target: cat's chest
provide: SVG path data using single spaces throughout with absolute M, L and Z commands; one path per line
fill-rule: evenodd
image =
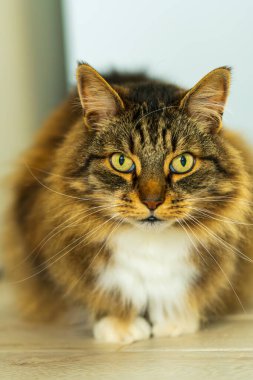
M 168 311 L 174 309 L 180 308 L 187 291 L 194 278 L 197 274 L 197 270 L 190 261 L 191 242 L 185 233 L 175 228 L 171 228 L 165 231 L 143 231 L 131 227 L 117 233 L 110 239 L 109 246 L 112 252 L 111 258 L 106 268 L 100 275 L 99 280 L 100 286 L 109 291 L 116 289 L 120 292 L 123 298 L 126 302 L 131 302 L 140 312 L 149 309 L 149 313 L 159 313 L 160 309 L 168 308 Z

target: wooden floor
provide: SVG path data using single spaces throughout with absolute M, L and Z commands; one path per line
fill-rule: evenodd
M 253 379 L 253 315 L 240 315 L 227 318 L 194 335 L 175 338 L 154 339 L 125 346 L 99 344 L 92 339 L 90 331 L 80 322 L 74 322 L 62 324 L 57 327 L 49 326 L 39 327 L 26 324 L 17 318 L 13 310 L 11 293 L 3 283 L 0 288 L 0 380 L 8 379 L 15 380 L 63 379 L 74 380 L 88 379 L 137 380 L 135 379 L 156 380 L 170 379 L 177 380 L 188 380 L 231 379 L 249 380 Z

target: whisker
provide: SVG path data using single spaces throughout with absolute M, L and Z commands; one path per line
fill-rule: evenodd
M 249 223 L 243 222 L 229 218 L 225 216 L 218 214 L 206 209 L 195 208 L 195 207 L 190 206 L 189 208 L 192 210 L 194 210 L 208 218 L 211 219 L 224 222 L 226 223 L 235 224 L 239 225 L 252 226 L 253 224 Z M 214 215 L 219 217 L 221 218 L 216 218 L 211 215 Z
M 71 286 L 65 294 L 66 296 L 70 294 L 80 281 L 84 278 L 88 271 L 88 270 L 92 268 L 92 266 L 99 254 L 106 245 L 113 232 L 116 232 L 120 226 L 123 222 L 123 219 L 121 219 L 116 225 L 108 235 L 105 241 L 102 245 L 97 253 L 96 253 L 91 262 L 86 269 L 82 275 L 76 280 L 74 285 Z
M 37 248 L 37 249 L 41 250 L 45 245 L 48 241 L 50 241 L 53 237 L 57 235 L 66 229 L 67 229 L 78 224 L 78 222 L 83 220 L 83 219 L 88 217 L 92 215 L 98 214 L 100 212 L 105 210 L 112 209 L 113 206 L 97 206 L 89 209 L 87 213 L 84 213 L 84 212 L 77 215 L 71 217 L 69 220 L 79 215 L 82 215 L 82 217 L 78 219 L 73 221 L 73 222 L 56 232 L 52 235 L 44 242 L 42 246 Z M 89 211 L 94 210 L 96 211 L 90 212 Z M 82 224 L 85 225 L 89 222 Z M 61 223 L 60 227 L 62 225 Z
M 206 251 L 217 265 L 223 274 L 229 285 L 236 297 L 244 313 L 246 313 L 246 311 L 237 293 L 230 280 L 228 276 L 224 270 L 221 266 L 216 259 L 208 249 L 204 243 L 200 240 L 196 234 L 194 234 L 195 237 Z M 198 225 L 198 221 L 194 221 L 197 223 Z
M 112 207 L 113 206 L 108 206 L 103 208 L 103 206 L 97 206 L 87 210 L 83 210 L 79 213 L 76 215 L 74 215 L 63 222 L 59 225 L 57 226 L 51 231 L 46 236 L 22 261 L 17 264 L 13 270 L 14 271 L 23 264 L 38 250 L 34 258 L 35 260 L 41 250 L 47 243 L 49 241 L 55 236 L 62 232 L 64 230 L 74 225 L 78 222 L 87 217 L 105 209 L 111 209 Z M 66 226 L 61 229 L 60 228 L 61 227 L 69 221 L 75 218 L 80 215 L 82 215 L 82 217 Z M 96 208 L 101 208 L 92 213 L 87 213 L 87 211 L 89 212 L 90 210 Z M 60 229 L 61 230 L 57 231 L 56 230 Z M 48 235 L 53 234 L 50 236 Z
M 134 129 L 142 119 L 154 113 L 161 112 L 159 111 L 164 111 L 166 109 L 179 108 L 175 106 L 165 106 L 160 108 L 159 108 L 155 110 L 153 110 L 141 116 L 134 125 Z
M 32 166 L 29 166 L 31 170 L 32 169 L 38 171 L 42 173 L 48 174 L 51 175 L 62 178 L 67 179 L 73 180 L 77 179 L 75 177 L 65 176 L 52 172 L 36 167 Z M 27 167 L 27 164 L 26 165 Z
M 54 258 L 57 256 L 67 248 L 77 242 L 79 243 L 77 244 L 62 255 L 49 264 L 45 267 L 44 267 L 40 270 L 25 278 L 24 279 L 13 282 L 10 283 L 12 284 L 16 284 L 21 283 L 30 279 L 45 271 L 46 270 L 65 256 L 69 253 L 74 249 L 76 248 L 82 243 L 87 240 L 87 237 L 89 237 L 95 234 L 100 228 L 111 220 L 115 218 L 114 216 L 109 219 L 110 220 L 105 221 L 102 225 L 100 225 L 92 231 L 91 232 L 90 234 L 86 234 L 85 237 L 80 237 L 65 247 L 55 255 L 54 254 Z M 53 258 L 49 258 L 46 262 L 50 261 Z M 88 243 L 85 245 L 86 246 Z M 81 239 L 81 243 L 80 241 Z
M 202 256 L 202 254 L 193 240 L 187 230 L 187 228 L 189 228 L 191 232 L 192 233 L 193 233 L 192 230 L 188 224 L 185 220 L 181 220 L 181 222 L 178 218 L 177 221 L 184 230 L 186 233 L 189 239 L 193 245 L 200 257 L 206 265 L 207 263 L 204 258 L 204 256 Z M 186 224 L 186 227 L 183 225 Z
M 46 263 L 52 260 L 57 256 L 63 251 L 70 246 L 79 240 L 80 240 L 85 237 L 91 233 L 92 233 L 92 231 L 88 231 L 86 235 L 80 237 L 73 242 L 72 242 L 59 252 L 42 263 L 37 266 L 38 268 L 41 266 L 43 267 Z M 75 224 L 79 221 L 84 219 L 91 215 L 95 214 L 99 211 L 101 211 L 101 210 L 96 210 L 95 212 L 91 213 L 88 215 L 86 214 L 81 217 L 82 218 L 78 219 L 79 220 L 72 223 L 71 224 L 71 225 Z M 82 224 L 82 226 L 84 226 L 90 222 L 88 220 L 87 222 Z M 111 209 L 112 207 L 110 206 L 109 208 L 109 206 L 105 208 L 107 209 Z M 67 226 L 63 228 L 63 230 L 70 227 L 68 226 Z M 46 243 L 46 242 L 42 245 L 44 246 Z M 102 209 L 103 212 L 104 209 Z M 60 231 L 61 233 L 62 231 L 62 230 Z M 51 239 L 50 237 L 49 240 Z M 79 224 L 81 224 L 80 222 Z
M 231 202 L 235 203 L 235 201 L 241 202 L 244 203 L 251 205 L 253 205 L 253 202 L 239 197 L 225 196 L 214 196 L 212 197 L 208 197 L 200 198 L 202 197 L 190 198 L 186 198 L 183 200 L 190 201 L 194 201 L 213 202 L 220 202 L 225 200 L 227 202 Z
M 199 226 L 207 232 L 208 232 L 210 236 L 212 236 L 224 246 L 227 248 L 231 248 L 229 249 L 233 251 L 232 252 L 246 261 L 253 263 L 253 260 L 251 259 L 238 249 L 227 242 L 216 234 L 209 228 L 202 223 L 196 218 L 192 216 L 189 216 L 193 221 L 197 222 Z
M 36 177 L 27 164 L 25 164 L 28 170 L 32 176 L 41 186 L 50 191 L 59 195 L 65 196 L 65 197 L 69 198 L 76 199 L 84 201 L 90 200 L 90 199 L 74 196 L 70 195 L 57 191 L 53 189 L 52 189 L 43 183 Z

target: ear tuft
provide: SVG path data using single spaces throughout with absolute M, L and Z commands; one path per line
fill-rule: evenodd
M 191 117 L 196 118 L 196 120 L 203 124 L 216 133 L 221 128 L 222 122 L 222 117 L 225 105 L 229 92 L 231 77 L 231 68 L 226 66 L 213 70 L 202 79 L 190 90 L 189 90 L 181 101 L 180 106 L 181 109 L 186 111 Z
M 118 113 L 124 109 L 124 105 L 122 100 L 118 94 L 105 80 L 96 70 L 86 63 L 79 63 L 77 70 L 77 85 L 80 99 L 84 112 L 86 123 L 90 126 L 98 125 L 104 120 L 109 119 L 113 117 Z

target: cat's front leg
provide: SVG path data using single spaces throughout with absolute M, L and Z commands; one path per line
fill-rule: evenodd
M 93 329 L 94 335 L 97 340 L 102 342 L 128 344 L 137 341 L 147 339 L 151 336 L 151 327 L 149 323 L 145 319 L 141 317 L 137 317 L 133 319 L 129 320 L 123 320 L 117 317 L 111 316 L 106 316 L 101 319 L 95 323 Z

